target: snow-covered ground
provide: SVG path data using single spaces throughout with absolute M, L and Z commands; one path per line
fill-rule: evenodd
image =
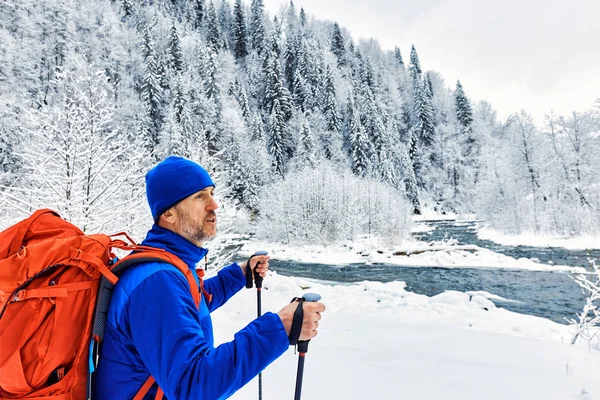
M 391 264 L 401 266 L 419 266 L 453 268 L 491 268 L 514 269 L 538 271 L 555 271 L 586 272 L 583 268 L 577 267 L 542 264 L 534 260 L 523 258 L 517 259 L 497 253 L 474 245 L 460 246 L 453 243 L 430 244 L 418 241 L 406 241 L 403 246 L 388 247 L 370 238 L 363 238 L 362 240 L 331 245 L 315 245 L 295 246 L 257 241 L 245 242 L 241 250 L 242 255 L 249 255 L 257 249 L 267 250 L 273 259 L 326 264 L 332 265 L 356 263 L 371 264 Z M 394 255 L 403 253 L 407 255 Z
M 513 246 L 554 247 L 559 247 L 573 250 L 600 249 L 600 237 L 590 236 L 567 237 L 547 236 L 540 236 L 532 234 L 511 235 L 507 235 L 487 227 L 478 227 L 477 236 L 483 240 L 488 240 L 502 245 Z
M 483 296 L 454 292 L 446 292 L 431 298 L 406 291 L 402 282 L 381 283 L 367 282 L 349 285 L 328 285 L 309 280 L 285 277 L 273 273 L 264 280 L 263 311 L 277 311 L 294 297 L 308 291 L 322 294 L 327 310 L 320 325 L 319 334 L 311 343 L 306 359 L 302 399 L 310 400 L 395 399 L 519 400 L 579 400 L 600 399 L 600 351 L 585 344 L 570 345 L 571 328 L 542 318 L 517 314 L 497 307 Z M 225 306 L 213 314 L 217 342 L 230 341 L 235 333 L 255 317 L 256 290 L 243 290 Z M 263 372 L 263 400 L 293 399 L 297 357 L 291 349 Z M 231 397 L 235 400 L 257 399 L 257 379 Z

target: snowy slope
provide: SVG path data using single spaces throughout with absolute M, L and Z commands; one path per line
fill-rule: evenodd
M 319 292 L 328 308 L 323 318 L 318 336 L 311 343 L 306 360 L 303 393 L 303 398 L 308 400 L 353 399 L 448 399 L 529 400 L 600 399 L 600 352 L 583 344 L 570 345 L 570 328 L 542 318 L 518 314 L 497 308 L 485 297 L 456 292 L 448 292 L 431 298 L 407 292 L 402 282 L 382 283 L 367 282 L 351 285 L 328 286 L 310 281 L 271 274 L 264 282 L 263 311 L 276 311 L 308 287 L 308 291 Z M 256 291 L 244 290 L 213 315 L 217 342 L 227 341 L 254 317 Z M 263 373 L 263 400 L 293 399 L 297 357 L 291 349 Z M 231 398 L 239 400 L 258 398 L 256 379 Z

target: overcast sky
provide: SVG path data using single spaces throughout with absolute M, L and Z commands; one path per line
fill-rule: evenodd
M 458 78 L 473 101 L 486 100 L 494 106 L 500 118 L 524 108 L 539 122 L 552 110 L 561 115 L 591 109 L 595 99 L 600 98 L 600 0 L 458 0 L 454 1 L 432 0 L 405 1 L 389 0 L 293 0 L 297 10 L 304 7 L 306 13 L 320 19 L 335 21 L 350 31 L 354 39 L 374 37 L 379 41 L 383 49 L 391 49 L 398 45 L 407 64 L 409 59 L 411 44 L 415 44 L 423 69 L 438 71 L 453 88 Z M 290 2 L 282 0 L 264 0 L 266 10 L 272 15 Z

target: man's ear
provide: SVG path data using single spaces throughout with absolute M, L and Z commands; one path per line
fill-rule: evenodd
M 162 213 L 159 218 L 159 222 L 162 222 L 163 224 L 170 225 L 174 224 L 176 217 L 173 208 L 171 208 Z

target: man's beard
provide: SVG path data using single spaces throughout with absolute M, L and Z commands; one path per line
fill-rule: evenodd
M 180 216 L 180 228 L 183 234 L 192 241 L 196 243 L 203 242 L 214 237 L 203 229 L 203 223 L 197 225 L 187 212 L 182 209 L 178 209 Z M 216 215 L 213 211 L 212 214 L 214 216 Z

